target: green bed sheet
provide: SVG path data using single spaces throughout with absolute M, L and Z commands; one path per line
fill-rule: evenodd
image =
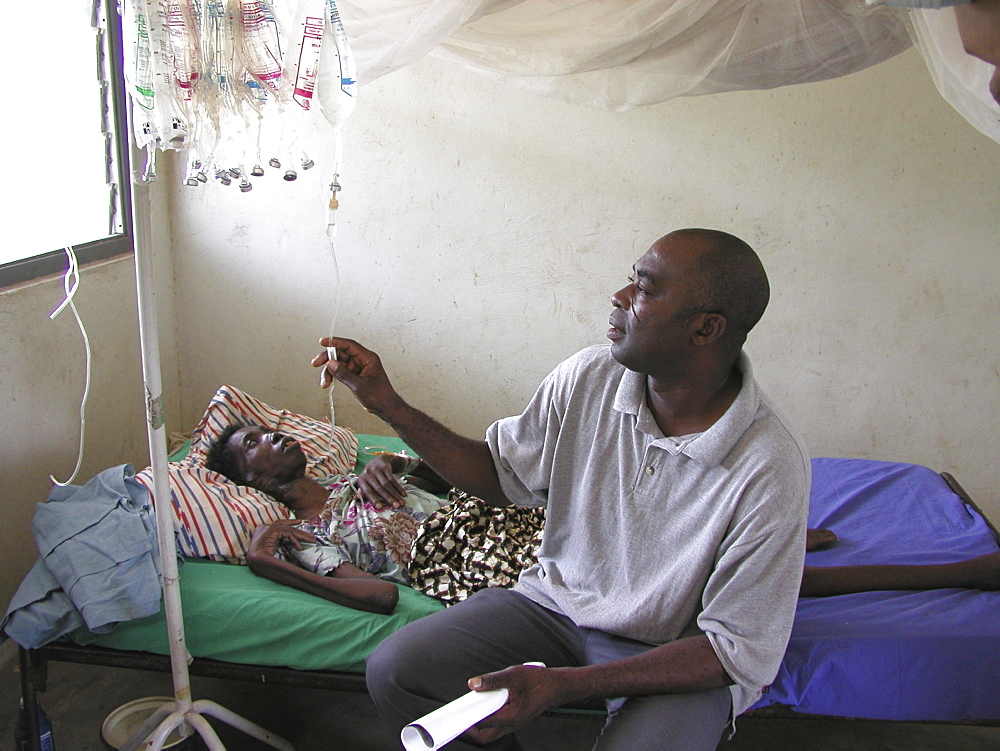
M 187 647 L 192 656 L 211 658 L 235 663 L 280 666 L 306 670 L 322 669 L 364 672 L 364 660 L 381 640 L 407 623 L 442 609 L 441 602 L 401 585 L 399 603 L 391 615 L 372 614 L 331 603 L 320 598 L 256 576 L 244 566 L 190 559 L 180 568 L 180 587 Z M 82 628 L 71 636 L 77 644 L 168 654 L 165 614 L 162 610 L 152 617 L 121 623 L 110 634 L 99 635 Z
M 401 585 L 399 602 L 391 615 L 376 615 L 341 606 L 256 576 L 247 567 L 201 560 L 188 560 L 180 567 L 180 587 L 187 648 L 191 655 L 236 663 L 286 667 L 305 670 L 364 671 L 364 660 L 381 640 L 405 624 L 444 608 L 441 602 Z M 71 636 L 76 643 L 125 650 L 169 654 L 165 615 L 162 610 L 154 616 L 119 624 L 110 634 L 98 635 L 81 628 Z M 378 451 L 398 451 L 408 448 L 399 438 L 359 433 L 358 471 Z

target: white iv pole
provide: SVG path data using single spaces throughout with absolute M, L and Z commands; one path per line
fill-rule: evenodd
M 168 480 L 166 434 L 162 412 L 162 388 L 147 186 L 135 184 L 129 159 L 123 171 L 128 180 L 132 203 L 131 221 L 136 269 L 140 342 L 145 393 L 147 429 L 156 513 L 158 545 L 163 581 L 163 596 L 174 688 L 174 701 L 163 705 L 129 738 L 119 751 L 133 751 L 146 741 L 151 751 L 159 751 L 172 731 L 185 723 L 199 733 L 210 751 L 225 751 L 225 747 L 203 715 L 212 716 L 281 751 L 293 751 L 292 744 L 209 700 L 192 701 L 179 583 L 171 497 Z M 121 34 L 114 19 L 108 17 L 109 34 L 120 42 Z M 124 137 L 133 132 L 131 103 L 125 101 L 128 129 Z
M 167 475 L 166 433 L 161 410 L 162 395 L 159 346 L 156 328 L 155 295 L 148 210 L 139 202 L 147 200 L 148 188 L 130 182 L 133 208 L 132 217 L 139 315 L 140 340 L 145 392 L 147 427 L 153 482 L 159 554 L 163 579 L 163 599 L 166 616 L 175 701 L 159 708 L 132 736 L 120 751 L 132 751 L 148 738 L 151 751 L 159 751 L 169 733 L 185 722 L 201 735 L 210 751 L 224 751 L 225 747 L 202 714 L 212 716 L 282 751 L 294 751 L 290 743 L 209 700 L 192 701 L 180 595 L 171 497 Z

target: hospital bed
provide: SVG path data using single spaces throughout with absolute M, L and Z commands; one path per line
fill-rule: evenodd
M 832 717 L 895 721 L 1000 725 L 1000 592 L 941 589 L 925 591 L 882 591 L 800 600 L 791 638 L 779 674 L 747 717 L 796 718 Z M 389 617 L 343 607 L 255 576 L 244 566 L 232 565 L 234 548 L 222 545 L 212 554 L 202 547 L 220 531 L 200 529 L 189 508 L 182 514 L 174 497 L 182 552 L 198 552 L 216 560 L 189 558 L 179 570 L 191 675 L 341 691 L 365 691 L 364 659 L 385 636 L 409 622 L 444 608 L 442 602 L 401 586 L 399 605 Z M 809 527 L 833 528 L 841 539 L 832 547 L 807 554 L 807 565 L 923 563 L 946 563 L 998 551 L 998 533 L 952 476 L 915 465 L 867 460 L 814 458 Z M 126 623 L 101 636 L 81 629 L 66 639 L 20 653 L 23 700 L 29 712 L 46 686 L 47 664 L 56 661 L 170 672 L 165 620 L 163 613 Z M 261 422 L 262 415 L 320 450 L 329 426 L 315 426 L 316 436 L 303 435 L 294 421 L 301 417 L 283 410 L 245 411 L 263 404 L 231 387 L 223 387 L 205 417 L 194 433 L 219 431 L 228 421 Z M 375 452 L 405 448 L 398 438 L 340 432 L 340 461 L 359 469 Z M 256 517 L 244 511 L 249 529 Z

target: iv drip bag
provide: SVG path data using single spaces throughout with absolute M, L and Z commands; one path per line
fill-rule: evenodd
M 233 24 L 234 47 L 247 73 L 253 80 L 272 93 L 277 92 L 280 84 L 282 68 L 281 57 L 281 41 L 278 25 L 266 0 L 238 0 L 239 12 L 238 22 Z
M 314 95 L 319 69 L 324 32 L 324 0 L 299 0 L 292 27 L 290 48 L 284 62 L 283 85 L 290 87 L 292 100 L 305 110 L 310 109 Z
M 290 182 L 313 163 L 295 142 L 300 134 L 309 132 L 309 120 L 322 114 L 338 131 L 332 174 L 339 174 L 339 131 L 355 108 L 357 87 L 354 59 L 335 0 L 122 0 L 126 81 L 132 101 L 134 144 L 148 151 L 186 149 L 184 183 L 193 187 L 204 184 L 208 175 L 220 175 L 240 164 L 252 170 L 240 169 L 240 184 L 245 193 L 249 189 L 246 174 L 264 177 L 264 164 L 279 159 L 285 166 L 282 176 Z
M 190 100 L 200 75 L 199 22 L 199 10 L 191 0 L 169 1 L 166 6 L 165 23 L 172 62 L 173 83 L 178 89 L 177 96 L 184 101 Z
M 341 126 L 352 114 L 356 104 L 357 84 L 355 62 L 340 15 L 334 0 L 327 0 L 328 21 L 333 38 L 323 45 L 319 78 L 317 84 L 318 97 L 322 113 L 332 125 Z

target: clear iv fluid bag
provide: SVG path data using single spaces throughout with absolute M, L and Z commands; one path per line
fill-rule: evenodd
M 123 13 L 126 17 L 122 28 L 135 30 L 135 34 L 132 44 L 133 65 L 126 68 L 126 76 L 132 97 L 136 105 L 146 110 L 152 109 L 154 104 L 154 78 L 148 17 L 143 6 L 136 8 L 127 2 L 123 7 Z
M 238 41 L 235 49 L 251 80 L 261 87 L 272 92 L 277 92 L 281 82 L 282 67 L 281 44 L 279 29 L 271 8 L 265 0 L 238 0 L 239 14 L 234 28 Z
M 322 75 L 320 83 L 319 99 L 324 116 L 335 126 L 341 126 L 350 116 L 355 108 L 357 84 L 355 62 L 335 0 L 326 0 L 327 9 L 327 17 L 334 43 L 325 45 L 322 52 Z M 339 170 L 339 164 L 334 168 Z
M 342 148 L 340 131 L 355 108 L 357 85 L 354 60 L 335 0 L 119 0 L 126 37 L 126 77 L 134 108 L 133 143 L 151 155 L 157 150 L 186 149 L 184 183 L 197 186 L 224 172 L 240 179 L 242 188 L 247 176 L 260 177 L 271 173 L 265 166 L 273 163 L 284 180 L 291 181 L 314 164 L 296 144 L 296 135 L 311 131 L 306 125 L 317 108 L 336 128 L 332 174 L 331 225 L 334 229 Z M 155 173 L 150 158 L 143 179 L 152 180 Z
M 129 0 L 121 5 L 123 32 L 130 43 L 125 45 L 125 61 L 124 70 L 127 87 L 133 103 L 132 134 L 136 148 L 145 149 L 152 145 L 162 148 L 176 148 L 186 129 L 184 119 L 174 105 L 176 89 L 173 84 L 173 55 L 165 26 L 166 18 L 165 7 L 151 0 Z M 165 83 L 170 87 L 167 91 L 162 90 Z
M 200 98 L 207 111 L 212 113 L 209 118 L 213 118 L 221 100 L 230 101 L 231 87 L 231 75 L 230 64 L 232 55 L 229 41 L 231 24 L 224 3 L 219 0 L 210 0 L 204 3 L 205 16 L 202 28 L 200 43 L 201 54 L 205 67 L 206 78 L 214 84 L 210 96 Z
M 291 98 L 304 110 L 310 109 L 314 95 L 319 71 L 325 22 L 323 10 L 323 0 L 300 0 L 296 13 L 291 34 L 292 40 L 285 63 L 283 75 L 287 83 L 291 85 Z
M 179 90 L 179 97 L 183 100 L 190 100 L 200 75 L 199 12 L 192 0 L 180 0 L 180 2 L 169 2 L 166 6 L 165 24 L 173 66 L 173 76 L 175 84 Z
M 341 86 L 342 93 L 354 98 L 357 86 L 355 63 L 348 40 L 335 0 L 327 0 L 328 19 L 332 30 L 339 62 Z

